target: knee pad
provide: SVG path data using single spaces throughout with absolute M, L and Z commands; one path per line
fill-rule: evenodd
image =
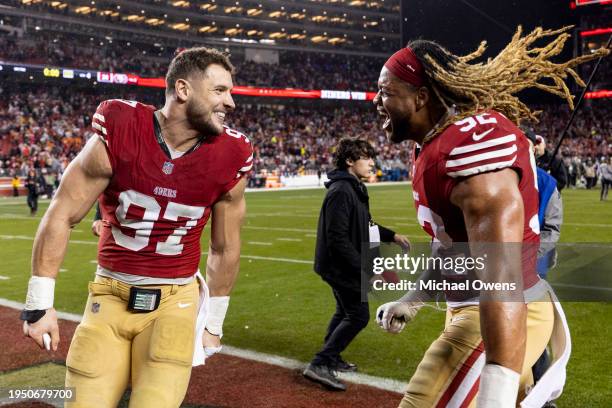
M 99 377 L 105 370 L 105 357 L 102 348 L 104 340 L 106 337 L 102 331 L 96 327 L 84 325 L 79 325 L 76 330 L 70 346 L 66 361 L 66 365 L 69 370 L 77 374 L 92 378 Z
M 155 321 L 150 341 L 150 357 L 153 361 L 173 363 L 181 365 L 191 365 L 194 347 L 195 325 L 195 321 L 190 320 L 173 316 L 163 316 Z

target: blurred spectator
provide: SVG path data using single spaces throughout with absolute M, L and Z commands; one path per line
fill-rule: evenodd
M 550 172 L 551 175 L 553 176 L 557 183 L 557 188 L 560 193 L 567 184 L 568 176 L 566 167 L 562 160 L 558 157 L 554 157 L 551 162 L 552 153 L 546 150 L 546 141 L 542 136 L 538 135 L 536 137 L 535 153 L 538 167 Z
M 595 164 L 589 157 L 583 165 L 583 173 L 586 180 L 586 189 L 590 189 L 596 185 L 597 178 L 595 177 L 597 176 Z
M 599 167 L 599 171 L 601 178 L 601 186 L 600 201 L 607 200 L 607 198 L 609 188 L 612 184 L 612 156 L 609 156 L 607 162 L 603 161 Z
M 30 215 L 32 216 L 36 215 L 38 207 L 38 198 L 40 193 L 44 188 L 43 181 L 33 168 L 28 173 L 26 180 L 25 187 L 28 189 L 27 204 L 30 209 Z
M 20 180 L 18 176 L 16 175 L 14 175 L 11 183 L 13 190 L 13 196 L 18 198 L 19 194 Z
M 295 104 L 288 100 L 286 105 L 256 105 L 245 99 L 239 103 L 236 110 L 227 116 L 228 125 L 237 128 L 249 136 L 254 148 L 254 171 L 248 187 L 264 187 L 268 176 L 292 176 L 300 174 L 316 175 L 330 170 L 335 143 L 344 136 L 359 137 L 370 142 L 377 151 L 377 179 L 381 181 L 409 180 L 412 166 L 410 142 L 399 145 L 390 144 L 380 128 L 380 120 L 369 103 L 320 101 L 315 104 Z M 161 104 L 160 91 L 140 88 L 111 86 L 74 89 L 68 92 L 56 85 L 45 85 L 3 84 L 4 88 L 0 88 L 0 170 L 3 174 L 25 177 L 31 168 L 41 173 L 50 187 L 43 194 L 50 195 L 66 167 L 93 134 L 90 128 L 91 116 L 100 101 L 112 98 L 134 99 L 157 106 Z M 600 103 L 585 107 L 576 120 L 581 127 L 572 127 L 560 150 L 569 171 L 562 184 L 581 185 L 587 158 L 594 164 L 612 154 L 612 138 L 607 118 L 612 117 L 612 110 L 608 104 Z M 553 149 L 569 112 L 565 107 L 547 106 L 535 127 L 535 132 L 549 135 L 549 144 L 539 146 L 544 151 Z M 547 155 L 539 161 L 547 164 Z

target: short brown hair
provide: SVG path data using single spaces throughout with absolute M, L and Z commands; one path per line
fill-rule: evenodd
M 195 72 L 204 73 L 208 66 L 215 64 L 220 65 L 232 74 L 234 74 L 234 67 L 230 61 L 228 54 L 213 48 L 203 47 L 195 47 L 184 50 L 174 57 L 169 66 L 166 76 L 166 95 L 174 91 L 176 81 L 181 78 L 187 78 Z
M 334 164 L 338 169 L 345 170 L 348 168 L 347 160 L 356 161 L 364 157 L 374 159 L 376 156 L 376 152 L 369 142 L 365 140 L 354 138 L 342 138 L 336 147 L 334 159 Z

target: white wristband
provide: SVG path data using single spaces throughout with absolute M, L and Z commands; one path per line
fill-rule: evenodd
M 520 374 L 508 368 L 495 364 L 486 364 L 481 373 L 480 383 L 477 401 L 477 408 L 515 408 L 519 386 Z
M 32 276 L 29 281 L 25 306 L 25 310 L 46 310 L 53 307 L 54 295 L 55 279 L 48 277 Z
M 210 305 L 208 315 L 207 317 L 206 330 L 213 335 L 222 336 L 222 328 L 224 320 L 229 304 L 230 296 L 220 296 L 218 297 L 210 297 L 209 304 Z

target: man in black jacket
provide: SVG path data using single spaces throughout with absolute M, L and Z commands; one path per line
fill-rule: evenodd
M 568 183 L 568 171 L 564 163 L 559 157 L 555 157 L 549 167 L 550 160 L 552 155 L 546 148 L 546 141 L 542 136 L 536 135 L 535 153 L 537 161 L 537 166 L 542 168 L 547 171 L 549 170 L 550 175 L 554 177 L 557 182 L 557 188 L 560 193 L 567 185 Z
M 336 371 L 356 371 L 356 365 L 345 362 L 339 355 L 367 324 L 370 319 L 368 301 L 362 301 L 362 290 L 372 272 L 370 262 L 362 262 L 362 248 L 369 248 L 371 242 L 395 242 L 405 248 L 410 247 L 407 238 L 372 222 L 369 210 L 369 199 L 366 187 L 361 181 L 370 175 L 374 163 L 375 151 L 368 142 L 356 139 L 342 139 L 337 147 L 334 163 L 337 169 L 328 174 L 329 180 L 325 185 L 328 190 L 321 209 L 318 227 L 314 269 L 332 289 L 336 302 L 336 310 L 329 324 L 323 347 L 315 356 L 303 373 L 305 377 L 336 390 L 345 390 L 347 386 L 337 378 Z

